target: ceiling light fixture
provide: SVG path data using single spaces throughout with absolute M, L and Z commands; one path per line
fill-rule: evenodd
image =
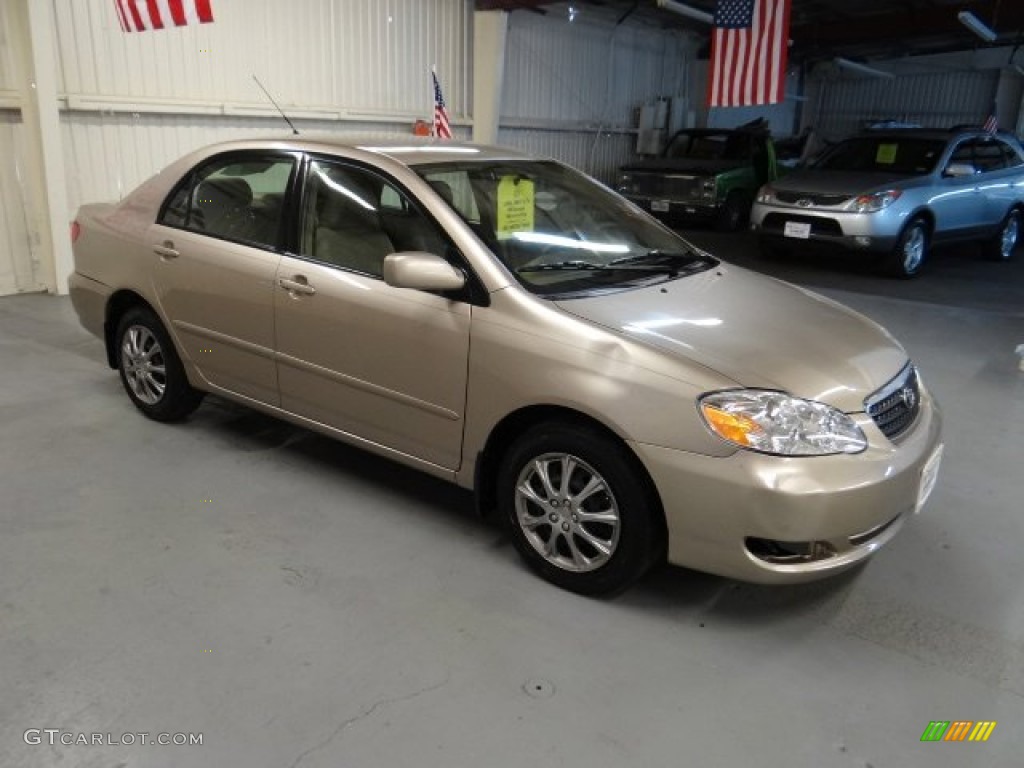
M 893 73 L 874 68 L 845 58 L 838 57 L 834 59 L 834 64 L 842 69 L 861 74 L 874 77 L 888 79 L 894 79 L 895 75 Z
M 657 6 L 662 9 L 697 20 L 706 24 L 713 24 L 714 18 L 712 14 L 672 0 L 657 0 Z
M 998 36 L 996 32 L 982 21 L 970 11 L 961 11 L 958 15 L 959 21 L 981 39 L 987 42 L 994 42 Z

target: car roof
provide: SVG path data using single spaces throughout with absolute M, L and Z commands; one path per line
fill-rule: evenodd
M 924 128 L 897 128 L 866 130 L 857 134 L 851 138 L 868 138 L 890 140 L 895 140 L 911 138 L 945 142 L 969 136 L 997 136 L 1002 139 L 1014 138 L 1000 131 L 994 134 L 988 132 L 980 127 L 960 127 L 948 129 Z
M 291 150 L 315 153 L 331 153 L 339 150 L 371 153 L 385 156 L 401 164 L 411 166 L 448 160 L 460 159 L 475 161 L 540 159 L 515 149 L 458 141 L 442 140 L 432 137 L 383 137 L 351 134 L 340 136 L 310 133 L 297 136 L 290 135 L 261 139 L 253 139 L 221 143 L 205 148 L 208 153 L 245 149 L 264 149 Z

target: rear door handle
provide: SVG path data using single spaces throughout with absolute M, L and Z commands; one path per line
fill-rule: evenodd
M 279 283 L 280 287 L 293 294 L 308 295 L 315 295 L 316 289 L 310 285 L 305 277 L 296 275 L 295 279 L 279 278 Z
M 179 251 L 174 248 L 173 242 L 168 240 L 161 244 L 155 244 L 152 246 L 154 252 L 162 258 L 167 259 L 176 258 L 180 255 Z

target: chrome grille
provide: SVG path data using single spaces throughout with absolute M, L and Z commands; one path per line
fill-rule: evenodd
M 797 204 L 801 201 L 806 200 L 812 205 L 817 206 L 833 206 L 838 205 L 850 199 L 852 195 L 843 195 L 815 194 L 777 190 L 775 193 L 776 198 L 781 202 L 789 204 Z
M 674 199 L 692 198 L 696 199 L 701 196 L 703 179 L 699 177 L 679 176 L 656 174 L 631 173 L 632 179 L 631 188 L 637 194 L 652 197 L 670 197 Z
M 890 439 L 895 438 L 904 433 L 914 422 L 920 409 L 921 394 L 916 369 L 909 364 L 896 378 L 865 400 L 866 411 L 882 432 Z

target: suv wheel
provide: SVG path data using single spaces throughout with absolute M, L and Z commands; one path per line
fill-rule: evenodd
M 997 261 L 1007 261 L 1011 258 L 1019 240 L 1021 222 L 1019 210 L 1014 209 L 1009 212 L 1000 227 L 998 234 L 988 244 L 986 248 L 988 257 Z
M 165 329 L 155 314 L 147 308 L 138 306 L 127 311 L 120 320 L 116 333 L 118 367 L 124 388 L 135 406 L 148 417 L 157 421 L 167 422 L 181 420 L 194 411 L 203 399 L 203 394 L 190 386 L 181 362 Z
M 922 218 L 915 218 L 908 223 L 900 235 L 895 248 L 889 258 L 888 265 L 888 270 L 892 275 L 902 278 L 910 278 L 916 276 L 920 271 L 928 256 L 929 242 L 929 229 L 927 224 Z

